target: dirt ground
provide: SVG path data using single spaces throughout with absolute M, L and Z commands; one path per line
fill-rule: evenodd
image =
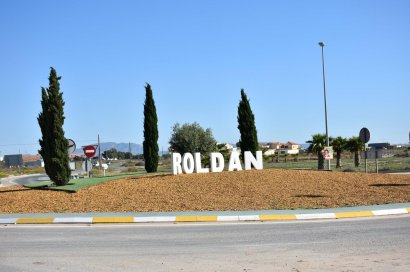
M 373 174 L 264 169 L 266 170 L 183 175 L 163 175 L 129 178 L 112 181 L 73 193 L 45 190 L 33 190 L 20 187 L 6 187 L 0 188 L 0 213 L 103 212 L 149 212 L 172 211 L 252 210 L 275 209 L 320 208 L 392 203 L 410 202 L 410 175 Z

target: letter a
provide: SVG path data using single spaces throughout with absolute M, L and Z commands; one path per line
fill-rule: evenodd
M 233 151 L 231 154 L 230 158 L 229 163 L 228 171 L 232 171 L 234 170 L 241 171 L 242 169 L 242 168 L 239 156 L 240 156 L 240 153 L 236 151 Z

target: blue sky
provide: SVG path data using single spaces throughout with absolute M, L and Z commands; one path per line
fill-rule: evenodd
M 363 126 L 371 131 L 371 142 L 407 143 L 410 126 L 410 15 L 410 1 L 195 1 L 16 1 L 0 1 L 0 113 L 1 119 L 0 154 L 22 153 L 36 153 L 41 133 L 36 119 L 40 111 L 41 87 L 48 87 L 49 66 L 53 66 L 62 78 L 60 82 L 65 101 L 65 134 L 76 141 L 78 146 L 94 143 L 99 133 L 102 141 L 143 143 L 143 107 L 146 81 L 151 84 L 157 108 L 160 148 L 167 148 L 172 126 L 176 123 L 197 122 L 205 128 L 211 128 L 217 141 L 233 143 L 238 142 L 237 113 L 241 87 L 247 93 L 254 113 L 260 141 L 292 141 L 303 143 L 314 133 L 325 133 L 321 52 L 318 41 L 326 42 L 325 56 L 329 135 L 349 137 L 357 134 Z

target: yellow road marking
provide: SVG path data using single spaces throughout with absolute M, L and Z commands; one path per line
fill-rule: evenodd
M 197 216 L 176 216 L 176 220 L 174 221 L 179 222 L 196 222 L 197 220 Z
M 292 214 L 274 214 L 270 215 L 259 215 L 260 219 L 260 220 L 264 221 L 273 220 L 294 220 L 296 219 L 296 215 Z
M 94 217 L 92 222 L 95 223 L 133 223 L 134 221 L 134 217 Z
M 54 218 L 19 218 L 16 220 L 16 224 L 50 224 L 54 222 Z
M 217 220 L 217 216 L 197 216 L 197 221 L 200 222 L 216 222 Z
M 358 217 L 364 217 L 373 216 L 373 213 L 370 211 L 359 211 L 357 212 L 346 212 L 334 213 L 336 214 L 336 218 L 341 218 Z

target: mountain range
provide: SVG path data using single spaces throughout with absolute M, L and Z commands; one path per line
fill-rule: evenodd
M 143 147 L 141 144 L 131 143 L 126 143 L 106 142 L 102 142 L 104 143 L 100 143 L 101 151 L 101 153 L 107 150 L 114 149 L 121 152 L 129 152 L 131 149 L 131 153 L 135 155 L 138 154 L 142 154 L 143 152 Z M 83 150 L 81 147 L 76 149 L 73 153 L 78 154 L 83 154 Z M 98 153 L 98 148 L 97 151 Z

